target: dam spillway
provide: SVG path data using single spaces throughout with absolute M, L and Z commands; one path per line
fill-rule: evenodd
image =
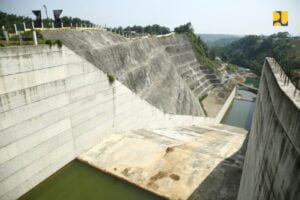
M 91 151 L 103 148 L 102 144 L 118 136 L 126 141 L 136 140 L 146 137 L 145 143 L 158 146 L 158 155 L 168 152 L 179 154 L 187 151 L 187 160 L 199 162 L 194 165 L 182 163 L 188 170 L 177 168 L 174 173 L 153 174 L 144 178 L 150 180 L 156 179 L 157 183 L 148 184 L 154 188 L 148 190 L 167 197 L 168 191 L 174 191 L 171 197 L 199 199 L 221 198 L 223 194 L 237 195 L 238 185 L 232 193 L 230 182 L 224 185 L 226 178 L 236 177 L 234 184 L 239 183 L 244 155 L 239 153 L 245 138 L 235 127 L 227 127 L 219 124 L 234 96 L 231 95 L 220 115 L 215 118 L 205 117 L 197 98 L 214 86 L 215 77 L 206 75 L 212 73 L 204 66 L 197 62 L 187 39 L 180 34 L 164 38 L 150 38 L 146 40 L 128 41 L 118 38 L 114 41 L 108 33 L 85 31 L 84 35 L 94 34 L 96 38 L 100 37 L 105 41 L 92 44 L 90 40 L 83 40 L 83 50 L 89 44 L 95 46 L 80 53 L 77 46 L 72 46 L 71 41 L 66 38 L 64 47 L 58 48 L 45 45 L 1 48 L 0 54 L 0 199 L 17 199 L 71 161 L 78 157 L 93 165 L 93 161 L 86 159 Z M 299 173 L 297 169 L 299 157 L 297 143 L 299 139 L 299 109 L 297 96 L 290 95 L 290 89 L 282 86 L 281 80 L 271 61 L 267 59 L 264 69 L 252 127 L 239 195 L 239 199 L 257 199 L 264 195 L 282 200 L 284 195 L 295 198 L 299 197 L 299 187 L 290 191 L 291 185 L 299 185 Z M 147 181 L 135 182 L 135 176 L 123 168 L 124 173 L 128 175 L 127 180 L 146 189 Z M 180 195 L 180 188 L 185 188 L 187 177 L 194 178 L 191 189 Z M 102 169 L 107 161 L 104 154 L 99 156 L 101 163 L 97 167 Z M 205 157 L 211 158 L 211 166 L 207 159 L 200 159 L 196 156 L 198 151 Z M 107 151 L 125 148 L 120 142 Z M 133 149 L 128 155 L 142 156 L 137 150 Z M 155 68 L 161 68 L 158 73 L 148 68 L 155 64 Z M 106 153 L 117 157 L 123 154 L 121 150 L 112 154 Z M 230 175 L 231 167 L 237 168 L 235 175 Z M 131 72 L 122 76 L 122 67 Z M 278 183 L 284 185 L 284 190 L 277 190 Z M 180 166 L 181 160 L 174 159 L 176 166 Z M 54 33 L 47 37 L 57 37 L 60 32 Z M 79 36 L 81 31 L 73 32 L 75 38 Z M 285 157 L 275 156 L 278 152 L 284 153 Z M 111 82 L 108 74 L 113 75 L 115 79 Z M 274 138 L 269 129 L 277 133 Z M 274 178 L 276 173 L 285 175 Z M 146 53 L 158 51 L 162 54 Z M 114 174 L 114 168 L 110 168 L 110 172 Z M 270 177 L 262 179 L 266 173 Z M 160 86 L 165 86 L 158 90 L 154 89 Z M 291 116 L 285 111 L 292 111 Z M 136 80 L 142 84 L 135 85 Z M 171 150 L 175 145 L 180 147 Z M 166 169 L 161 166 L 156 169 Z M 180 175 L 181 181 L 176 181 Z M 116 167 L 121 163 L 115 162 Z M 164 183 L 169 187 L 163 188 Z
M 107 74 L 84 57 L 64 46 L 60 48 L 55 46 L 41 45 L 37 46 L 28 46 L 1 48 L 0 63 L 0 97 L 1 101 L 0 114 L 0 199 L 16 199 L 41 182 L 82 153 L 113 133 L 124 133 L 131 130 L 188 126 L 199 124 L 204 124 L 208 126 L 216 123 L 216 119 L 196 116 L 167 114 L 151 104 L 137 93 L 132 91 L 116 78 L 112 83 Z M 181 77 L 175 68 L 174 73 L 182 86 L 176 89 L 177 93 L 172 93 L 167 98 L 180 97 L 186 104 L 179 104 L 179 109 L 193 110 L 193 102 L 197 101 L 198 109 L 202 108 L 189 87 Z M 165 38 L 160 41 L 176 41 L 176 35 L 170 39 Z M 183 37 L 179 36 L 178 40 L 186 41 Z M 137 44 L 144 42 L 139 40 Z M 190 98 L 187 96 L 183 94 L 189 94 Z M 116 65 L 113 60 L 112 65 Z

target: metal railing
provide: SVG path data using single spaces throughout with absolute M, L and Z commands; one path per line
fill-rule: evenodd
M 300 70 L 294 70 L 292 67 L 288 66 L 283 66 L 278 63 L 275 59 L 276 58 L 269 58 L 276 70 L 277 69 L 280 73 L 280 77 L 283 78 L 284 82 L 284 85 L 288 85 L 291 83 L 295 86 L 294 95 L 295 96 L 299 91 L 300 93 Z

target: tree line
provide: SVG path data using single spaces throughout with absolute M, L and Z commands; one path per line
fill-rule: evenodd
M 300 38 L 296 37 L 292 37 L 288 32 L 282 32 L 268 36 L 264 36 L 252 35 L 246 36 L 232 43 L 221 48 L 214 49 L 215 53 L 217 54 L 225 61 L 242 67 L 249 68 L 257 74 L 260 75 L 263 64 L 265 57 L 274 57 L 282 66 L 291 70 L 295 70 L 300 69 L 300 61 L 299 46 L 294 45 L 295 41 L 300 40 Z
M 180 34 L 186 34 L 190 41 L 194 51 L 196 57 L 199 63 L 205 65 L 215 72 L 217 73 L 217 70 L 216 70 L 219 65 L 219 63 L 215 61 L 215 51 L 212 51 L 202 40 L 200 36 L 195 33 L 192 25 L 189 21 L 187 24 L 181 25 L 175 28 L 174 31 L 175 33 Z
M 157 24 L 152 25 L 142 26 L 136 25 L 132 26 L 128 26 L 124 28 L 120 26 L 121 27 L 113 28 L 109 28 L 107 29 L 114 32 L 123 33 L 130 33 L 134 32 L 140 34 L 149 34 L 154 35 L 167 34 L 171 32 L 169 28 L 164 26 L 161 26 Z

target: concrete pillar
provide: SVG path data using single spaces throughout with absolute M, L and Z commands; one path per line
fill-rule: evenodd
M 8 33 L 5 28 L 6 27 L 2 26 L 3 33 L 7 44 L 9 42 L 9 38 Z
M 70 27 L 72 27 L 72 23 L 70 23 Z
M 78 28 L 78 24 L 76 22 L 76 30 Z
M 65 27 L 64 26 L 62 21 L 61 24 L 61 28 Z
M 52 22 L 52 29 L 54 29 L 54 22 Z
M 33 37 L 34 45 L 38 45 L 37 37 L 36 32 L 37 31 L 33 30 Z
M 26 31 L 26 25 L 24 21 L 23 24 L 24 31 Z
M 22 45 L 23 39 L 21 34 L 19 33 L 18 33 L 20 44 L 21 45 Z
M 15 33 L 18 34 L 18 32 L 16 24 L 14 24 Z
M 34 29 L 35 28 L 34 23 L 34 21 L 32 21 L 32 29 Z

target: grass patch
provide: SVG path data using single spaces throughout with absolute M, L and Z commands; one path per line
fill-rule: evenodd
M 49 45 L 50 49 L 51 48 L 53 44 L 51 40 L 47 40 L 46 39 L 45 44 Z
M 59 48 L 63 47 L 62 46 L 62 41 L 60 40 L 56 40 L 55 43 L 58 47 Z
M 107 77 L 110 85 L 112 85 L 115 81 L 115 79 L 112 75 L 108 74 L 107 73 Z

